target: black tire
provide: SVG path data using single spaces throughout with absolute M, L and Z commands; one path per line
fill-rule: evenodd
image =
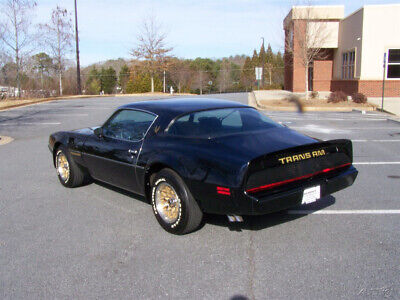
M 197 229 L 200 225 L 203 218 L 203 214 L 198 204 L 192 195 L 184 182 L 177 173 L 170 169 L 163 169 L 152 178 L 151 187 L 151 202 L 154 215 L 161 226 L 168 232 L 179 235 L 191 232 Z M 166 184 L 172 187 L 177 194 L 180 206 L 178 211 L 179 211 L 177 219 L 171 223 L 164 220 L 157 209 L 156 200 L 156 193 L 160 187 L 161 184 Z
M 61 145 L 56 149 L 55 154 L 55 165 L 58 178 L 63 186 L 71 188 L 81 186 L 89 180 L 88 176 L 75 162 L 71 157 L 68 151 L 65 146 Z M 59 155 L 64 155 L 68 163 L 69 169 L 69 176 L 66 178 L 62 176 L 59 171 L 57 159 Z

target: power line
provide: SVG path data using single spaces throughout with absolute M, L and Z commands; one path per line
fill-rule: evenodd
M 237 68 L 235 69 L 206 70 L 188 70 L 170 71 L 166 71 L 166 74 L 177 73 L 193 73 L 191 74 L 200 73 L 216 73 L 221 72 L 242 71 L 246 71 L 253 70 L 254 72 L 254 68 L 248 68 L 244 69 Z M 132 72 L 124 73 L 120 73 L 117 75 L 94 74 L 86 73 L 81 73 L 82 76 L 89 77 L 111 77 L 128 76 L 132 74 L 142 73 L 140 72 L 130 71 Z M 284 69 L 284 67 L 274 67 L 272 68 L 265 68 L 265 70 L 269 70 L 269 69 L 273 70 L 278 69 Z M 157 72 L 161 74 L 162 74 L 163 71 Z

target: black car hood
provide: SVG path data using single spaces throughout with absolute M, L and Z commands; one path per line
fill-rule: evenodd
M 247 160 L 250 160 L 260 156 L 266 154 L 293 147 L 317 142 L 317 140 L 285 127 L 279 127 L 261 131 L 250 132 L 214 138 L 214 141 L 222 146 L 226 151 L 233 152 L 240 155 Z

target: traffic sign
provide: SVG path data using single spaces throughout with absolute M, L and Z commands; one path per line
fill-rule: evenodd
M 255 67 L 255 72 L 256 80 L 262 80 L 262 76 L 263 68 L 261 67 Z

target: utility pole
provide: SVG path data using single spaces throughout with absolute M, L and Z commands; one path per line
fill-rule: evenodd
M 163 92 L 166 93 L 166 72 L 164 69 L 163 74 Z
M 76 47 L 76 53 L 77 71 L 77 94 L 79 95 L 82 93 L 81 88 L 80 68 L 79 51 L 79 44 L 78 29 L 77 10 L 77 2 L 78 1 L 74 0 L 75 8 L 75 29 Z
M 200 78 L 199 76 L 200 80 L 200 95 L 202 95 L 202 71 L 199 71 Z
M 383 112 L 384 104 L 384 95 L 385 85 L 386 69 L 386 52 L 384 53 L 383 66 L 383 74 L 382 91 L 382 98 L 381 109 Z

